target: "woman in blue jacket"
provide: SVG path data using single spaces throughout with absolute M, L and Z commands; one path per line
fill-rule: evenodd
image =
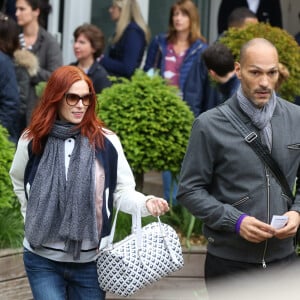
M 113 0 L 112 5 L 109 10 L 112 21 L 117 22 L 115 34 L 112 39 L 112 42 L 108 50 L 107 55 L 100 57 L 100 63 L 107 71 L 111 75 L 130 78 L 134 72 L 140 65 L 144 54 L 145 48 L 150 38 L 150 32 L 142 16 L 140 9 L 136 0 Z
M 169 29 L 167 33 L 157 35 L 152 41 L 149 47 L 145 64 L 144 69 L 146 71 L 153 69 L 159 69 L 161 76 L 167 79 L 170 85 L 177 86 L 183 99 L 185 100 L 184 89 L 187 77 L 193 63 L 207 47 L 206 40 L 202 35 L 200 29 L 200 18 L 195 4 L 191 0 L 183 1 L 180 0 L 171 6 L 169 17 Z M 169 189 L 171 178 L 170 174 L 164 172 L 163 176 L 164 190 L 165 199 L 169 199 Z M 174 188 L 173 200 L 174 200 L 177 187 Z
M 196 59 L 207 47 L 206 40 L 202 35 L 200 29 L 200 19 L 197 8 L 192 1 L 182 1 L 178 0 L 170 9 L 169 22 L 169 31 L 165 34 L 160 34 L 154 37 L 154 38 L 149 46 L 146 61 L 143 70 L 148 71 L 153 68 L 161 70 L 160 71 L 161 76 L 169 80 L 169 83 L 178 87 L 182 95 L 187 77 L 193 63 Z
M 0 85 L 0 124 L 8 130 L 9 134 L 10 140 L 17 143 L 16 124 L 18 121 L 20 102 L 18 85 L 14 67 L 13 56 L 14 52 L 19 48 L 18 33 L 18 29 L 15 21 L 6 15 L 0 12 Z

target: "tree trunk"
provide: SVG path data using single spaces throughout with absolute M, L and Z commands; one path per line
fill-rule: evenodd
M 143 192 L 144 178 L 144 174 L 143 172 L 141 173 L 137 173 L 133 174 L 135 175 L 136 186 L 136 190 L 140 192 Z

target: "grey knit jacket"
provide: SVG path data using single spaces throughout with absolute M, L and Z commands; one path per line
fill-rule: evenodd
M 235 226 L 240 216 L 245 213 L 267 223 L 271 221 L 272 215 L 281 215 L 290 210 L 300 211 L 300 190 L 298 184 L 295 199 L 290 199 L 284 195 L 280 186 L 276 180 L 251 148 L 218 109 L 214 108 L 200 115 L 194 122 L 188 148 L 184 159 L 180 176 L 177 200 L 185 206 L 197 217 L 203 220 L 203 232 L 208 241 L 208 252 L 219 257 L 236 261 L 254 263 L 269 262 L 286 257 L 294 251 L 293 238 L 281 240 L 274 238 L 258 244 L 247 241 L 235 232 Z M 287 179 L 291 190 L 300 174 L 300 107 L 277 97 L 277 104 L 271 120 L 273 140 L 271 153 L 280 166 Z M 223 105 L 229 105 L 240 117 L 248 125 L 251 121 L 240 109 L 235 95 Z

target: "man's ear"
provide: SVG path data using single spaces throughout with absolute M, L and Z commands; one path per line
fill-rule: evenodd
M 235 62 L 235 71 L 238 78 L 239 79 L 241 79 L 241 67 L 239 62 Z

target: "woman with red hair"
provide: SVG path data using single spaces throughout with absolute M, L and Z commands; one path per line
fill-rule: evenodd
M 95 113 L 96 97 L 92 82 L 82 70 L 74 66 L 63 66 L 54 71 L 50 77 L 40 102 L 34 111 L 31 123 L 20 139 L 10 172 L 15 192 L 21 204 L 21 209 L 25 222 L 24 255 L 24 263 L 34 299 L 105 299 L 105 292 L 99 288 L 95 259 L 98 249 L 106 245 L 110 229 L 114 205 L 120 204 L 120 209 L 128 213 L 133 213 L 139 206 L 143 216 L 151 214 L 156 216 L 168 211 L 168 204 L 164 199 L 151 196 L 146 196 L 136 191 L 134 178 L 123 151 L 120 141 L 114 133 L 105 128 Z

